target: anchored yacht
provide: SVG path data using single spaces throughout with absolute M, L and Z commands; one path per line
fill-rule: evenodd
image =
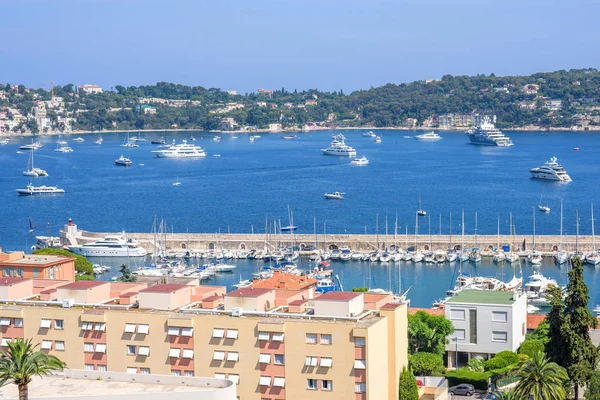
M 16 191 L 19 195 L 28 196 L 38 195 L 57 194 L 61 194 L 66 192 L 64 190 L 54 186 L 34 186 L 30 184 L 24 189 L 16 189 Z
M 474 130 L 469 130 L 467 133 L 471 144 L 478 145 L 505 147 L 513 146 L 514 145 L 510 138 L 506 136 L 490 122 L 489 118 L 485 117 L 479 127 Z
M 69 250 L 74 253 L 84 256 L 113 257 L 141 257 L 146 256 L 147 253 L 145 249 L 138 244 L 135 240 L 131 239 L 127 240 L 123 235 L 118 236 L 108 236 L 103 239 L 94 242 L 81 245 L 77 245 L 69 246 Z
M 362 166 L 367 165 L 369 164 L 369 160 L 364 156 L 363 157 L 352 160 L 351 163 L 353 165 Z
M 132 165 L 132 161 L 128 158 L 122 155 L 119 158 L 115 159 L 115 163 L 116 165 L 125 166 L 130 166 Z
M 536 168 L 532 168 L 529 170 L 533 178 L 550 180 L 565 181 L 570 181 L 572 180 L 565 170 L 561 165 L 557 163 L 557 157 L 552 157 L 549 161 L 545 162 L 545 164 L 541 166 Z
M 205 151 L 199 146 L 188 144 L 186 140 L 182 140 L 182 144 L 176 144 L 172 145 L 165 149 L 151 151 L 159 158 L 202 158 L 207 156 Z
M 345 144 L 345 138 L 342 134 L 333 136 L 333 140 L 330 145 L 329 148 L 320 150 L 326 155 L 341 156 L 345 156 L 356 157 L 356 150 L 352 147 Z
M 416 135 L 415 138 L 416 140 L 431 141 L 436 141 L 442 139 L 442 137 L 436 133 L 434 132 L 428 132 L 430 133 L 425 133 L 420 135 Z

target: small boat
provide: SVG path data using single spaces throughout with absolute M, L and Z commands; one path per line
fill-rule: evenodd
M 78 137 L 72 140 L 75 142 L 80 142 L 78 143 L 85 142 L 85 139 L 81 137 Z
M 297 229 L 297 226 L 293 225 L 287 225 L 289 226 L 284 226 L 279 229 L 283 232 L 287 232 L 294 231 Z
M 364 156 L 363 157 L 354 159 L 351 162 L 352 165 L 360 166 L 364 166 L 369 164 L 369 160 Z
M 100 135 L 97 140 L 94 143 L 98 145 L 101 145 L 103 143 L 103 139 Z
M 374 142 L 377 143 L 381 143 L 382 140 L 380 136 L 376 136 L 374 139 Z
M 253 143 L 255 139 L 255 137 L 254 136 L 250 136 L 249 139 L 250 142 Z
M 367 131 L 369 132 L 365 132 L 361 135 L 364 137 L 369 137 L 374 138 L 377 136 L 372 132 L 374 131 Z
M 72 153 L 73 151 L 73 149 L 71 147 L 63 145 L 59 145 L 54 151 L 56 152 L 67 153 Z
M 128 158 L 122 155 L 114 161 L 116 165 L 125 166 L 130 166 L 132 165 L 132 161 Z
M 172 186 L 180 186 L 181 184 L 181 182 L 177 181 L 176 181 L 172 183 Z
M 332 192 L 334 193 L 325 193 L 324 195 L 326 199 L 331 199 L 340 200 L 344 199 L 344 196 L 342 196 L 346 193 L 336 192 Z
M 234 287 L 239 288 L 244 288 L 248 287 L 252 285 L 252 281 L 250 280 L 243 280 L 241 275 L 240 273 L 240 278 L 239 282 L 233 285 Z
M 65 145 L 68 143 L 64 140 L 62 140 L 62 135 L 59 135 L 58 139 L 56 143 L 60 145 Z
M 540 204 L 538 207 L 541 212 L 548 213 L 550 212 L 550 208 L 549 206 L 545 206 Z
M 296 139 L 299 137 L 296 135 L 285 135 L 280 137 L 283 139 L 289 140 L 292 139 Z
M 574 150 L 574 151 L 578 151 L 581 149 L 579 147 L 575 147 Z
M 151 144 L 166 145 L 166 141 L 165 141 L 164 137 L 160 137 L 160 138 L 156 140 L 152 140 L 151 143 Z
M 221 137 L 219 136 L 214 136 L 212 139 L 212 141 L 216 142 L 220 142 L 221 141 Z
M 436 133 L 432 131 L 432 132 L 425 133 L 420 135 L 416 135 L 414 138 L 417 140 L 430 141 L 436 141 L 441 139 L 443 138 Z

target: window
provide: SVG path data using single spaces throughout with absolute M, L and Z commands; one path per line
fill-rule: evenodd
M 181 371 L 179 370 L 172 370 L 171 373 L 172 376 L 181 376 Z
M 274 379 L 273 386 L 275 387 L 279 387 L 284 388 L 285 386 L 285 378 L 281 377 L 275 377 Z
M 213 356 L 213 360 L 223 361 L 225 358 L 225 352 L 221 351 L 214 351 Z
M 20 328 L 24 327 L 23 326 L 23 319 L 21 318 L 15 318 L 14 321 L 14 326 Z
M 463 329 L 456 329 L 454 332 L 456 339 L 460 341 L 465 340 L 465 330 Z
M 321 334 L 320 339 L 320 344 L 329 345 L 333 344 L 332 343 L 332 335 L 330 334 Z
M 184 374 L 186 377 L 192 377 L 194 376 L 194 372 L 192 371 L 185 371 Z
M 41 344 L 41 349 L 46 350 L 50 350 L 52 347 L 52 341 L 47 340 L 43 340 Z
M 140 374 L 145 375 L 150 375 L 150 368 L 140 368 Z
M 332 391 L 333 387 L 333 384 L 331 380 L 322 380 L 322 390 L 327 391 Z
M 138 352 L 139 355 L 145 356 L 149 356 L 150 354 L 150 347 L 146 346 L 140 346 Z
M 273 341 L 283 342 L 284 340 L 284 333 L 273 333 Z
M 270 387 L 271 385 L 271 377 L 265 376 L 261 376 L 259 381 L 259 385 L 262 386 L 266 386 Z
M 38 268 L 33 268 L 33 277 L 34 279 L 39 277 L 39 273 Z
M 235 385 L 239 384 L 240 379 L 239 375 L 235 374 L 229 374 L 228 379 L 234 383 Z
M 274 354 L 274 361 L 273 363 L 277 365 L 284 365 L 285 362 L 284 361 L 285 359 L 283 354 Z
M 269 354 L 260 354 L 259 357 L 259 363 L 264 364 L 270 364 L 271 360 L 271 355 Z
M 356 383 L 355 386 L 355 392 L 358 393 L 365 393 L 366 391 L 366 384 L 364 383 Z
M 318 357 L 308 356 L 307 355 L 305 362 L 305 366 L 308 366 L 313 367 L 317 366 L 318 361 Z
M 317 342 L 317 335 L 315 334 L 306 334 L 306 343 L 309 344 L 316 344 Z
M 92 364 L 85 364 L 84 370 L 85 369 L 87 371 L 94 371 L 94 365 Z
M 226 337 L 229 339 L 237 339 L 238 337 L 238 330 L 236 329 L 229 329 L 228 328 Z
M 136 325 L 134 324 L 126 324 L 125 329 L 125 333 L 135 333 L 136 327 Z
M 2 338 L 1 345 L 2 347 L 6 347 L 9 345 L 7 344 L 11 342 L 11 339 L 9 338 Z
M 127 355 L 136 355 L 136 346 L 134 345 L 127 345 Z
M 177 348 L 171 348 L 169 352 L 169 357 L 178 358 L 180 357 L 180 354 L 181 350 Z
M 355 360 L 354 363 L 354 368 L 357 369 L 366 369 L 366 360 Z
M 82 325 L 82 330 L 92 330 L 93 328 L 93 323 L 89 322 L 83 322 Z
M 149 332 L 149 325 L 145 324 L 142 324 L 138 325 L 137 333 L 140 334 L 148 334 Z
M 51 320 L 49 319 L 42 319 L 40 324 L 40 328 L 49 329 L 51 326 Z
M 104 332 L 106 329 L 106 323 L 96 323 L 94 329 L 96 331 L 100 331 Z
M 9 326 L 10 324 L 10 318 L 0 318 L 0 326 Z
M 214 378 L 217 379 L 226 379 L 226 375 L 221 373 L 215 373 Z
M 94 352 L 94 344 L 92 343 L 84 343 L 84 352 Z
M 240 361 L 239 360 L 239 353 L 237 352 L 228 352 L 227 357 L 227 361 L 236 362 Z
M 57 329 L 64 329 L 64 320 L 54 320 L 54 328 Z
M 179 336 L 180 332 L 180 328 L 176 327 L 168 327 L 168 336 Z
M 493 331 L 492 334 L 492 341 L 497 342 L 502 342 L 506 343 L 507 341 L 507 332 L 495 331 Z
M 270 339 L 270 334 L 267 332 L 259 332 L 259 336 L 258 340 L 263 341 L 269 341 Z
M 185 327 L 181 329 L 181 335 L 187 337 L 192 337 L 193 335 L 193 328 Z
M 366 343 L 366 341 L 364 337 L 355 337 L 354 340 L 355 346 L 358 347 L 365 347 Z
M 469 343 L 474 344 L 478 343 L 477 342 L 477 310 L 475 309 L 471 309 L 473 310 L 469 310 L 469 332 L 470 334 Z
M 107 370 L 107 366 L 105 365 L 97 365 L 97 370 L 99 371 L 106 372 Z
M 310 390 L 317 390 L 318 388 L 317 380 L 315 379 L 307 379 L 307 389 Z
M 184 349 L 183 351 L 182 358 L 191 359 L 195 358 L 194 357 L 194 350 L 192 349 Z
M 465 320 L 465 310 L 463 309 L 451 309 L 450 312 L 450 319 L 453 320 Z
M 212 337 L 215 338 L 223 338 L 224 336 L 224 329 L 216 328 L 214 328 Z
M 130 374 L 137 374 L 137 368 L 133 367 L 127 367 L 127 373 Z
M 495 322 L 507 322 L 507 312 L 493 311 L 492 314 L 492 321 Z
M 332 368 L 332 358 L 326 357 L 321 357 L 320 362 L 320 367 Z
M 106 353 L 106 344 L 97 344 L 95 350 L 96 352 L 101 353 Z
M 65 342 L 63 341 L 55 341 L 55 350 L 58 351 L 64 351 L 65 349 Z

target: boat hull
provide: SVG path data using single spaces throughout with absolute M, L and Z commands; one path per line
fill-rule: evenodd
M 131 249 L 123 248 L 112 248 L 104 247 L 93 248 L 85 247 L 83 246 L 69 246 L 69 250 L 75 254 L 80 255 L 87 257 L 142 257 L 147 255 L 147 251 L 143 248 L 139 247 Z

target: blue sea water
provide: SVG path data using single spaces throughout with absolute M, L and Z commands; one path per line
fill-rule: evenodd
M 320 149 L 328 146 L 332 132 L 300 133 L 297 140 L 282 140 L 280 134 L 264 134 L 250 144 L 248 134 L 224 135 L 221 142 L 210 141 L 214 134 L 194 131 L 195 143 L 206 149 L 210 156 L 200 160 L 157 159 L 150 151 L 157 148 L 149 142 L 163 134 L 147 133 L 147 142 L 134 149 L 121 148 L 125 134 L 103 134 L 104 145 L 94 145 L 95 135 L 86 135 L 84 143 L 69 142 L 75 153 L 65 154 L 54 152 L 56 137 L 41 138 L 44 147 L 35 152 L 35 165 L 48 171 L 49 177 L 30 180 L 35 184 L 56 185 L 67 190 L 63 196 L 19 197 L 14 189 L 25 187 L 30 179 L 21 175 L 27 164 L 27 152 L 18 155 L 18 145 L 26 143 L 26 139 L 13 139 L 9 145 L 0 146 L 0 218 L 3 222 L 0 232 L 0 246 L 7 250 L 29 249 L 36 234 L 45 234 L 48 222 L 54 236 L 70 217 L 84 230 L 150 232 L 155 215 L 166 220 L 170 230 L 182 232 L 264 232 L 265 217 L 281 219 L 283 226 L 288 222 L 288 204 L 294 212 L 294 222 L 302 233 L 312 233 L 315 216 L 319 232 L 340 233 L 374 233 L 377 213 L 381 233 L 387 215 L 390 227 L 398 214 L 399 232 L 414 233 L 414 214 L 421 196 L 422 206 L 432 217 L 432 232 L 440 232 L 438 215 L 442 214 L 442 233 L 449 233 L 449 212 L 453 215 L 452 233 L 459 233 L 461 209 L 465 209 L 465 231 L 474 234 L 476 211 L 479 234 L 495 234 L 499 215 L 502 234 L 509 234 L 508 216 L 512 211 L 517 234 L 531 234 L 533 207 L 537 208 L 540 198 L 553 209 L 549 214 L 536 213 L 537 234 L 558 234 L 560 223 L 560 200 L 564 202 L 564 231 L 570 235 L 575 235 L 575 210 L 579 209 L 581 234 L 591 234 L 590 203 L 599 203 L 600 143 L 597 134 L 580 132 L 554 132 L 550 133 L 506 132 L 516 144 L 510 148 L 493 148 L 469 145 L 463 132 L 442 132 L 443 140 L 429 143 L 403 138 L 417 133 L 404 131 L 379 131 L 383 143 L 377 144 L 357 131 L 343 131 L 349 144 L 371 160 L 367 167 L 349 165 L 349 159 L 321 155 Z M 452 279 L 452 268 L 407 265 L 401 268 L 403 287 L 413 286 L 411 297 L 415 306 L 426 306 L 442 295 Z M 569 184 L 531 179 L 528 169 L 542 164 L 555 155 L 574 180 Z M 360 285 L 367 280 L 367 263 L 336 268 L 348 287 Z M 384 267 L 374 267 L 370 286 L 397 287 L 398 271 L 390 281 Z M 595 269 L 586 267 L 586 278 L 592 288 L 592 301 L 600 301 L 600 291 L 594 287 Z M 329 191 L 346 192 L 344 201 L 326 201 L 322 195 Z M 115 166 L 114 161 L 120 154 L 130 157 L 135 165 L 129 168 Z M 543 266 L 544 274 L 564 280 L 564 274 L 556 266 Z M 499 268 L 484 263 L 479 273 L 496 277 Z M 257 265 L 245 260 L 238 269 L 247 276 Z M 168 134 L 167 140 L 188 138 L 191 132 Z M 28 217 L 38 225 L 37 233 L 28 234 Z M 227 285 L 237 282 L 239 275 L 221 278 Z M 175 180 L 180 180 L 181 186 L 172 186 Z

